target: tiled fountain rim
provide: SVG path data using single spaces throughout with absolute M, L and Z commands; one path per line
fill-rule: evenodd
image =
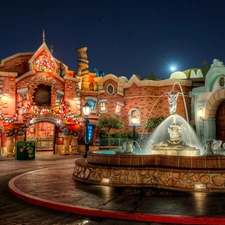
M 115 155 L 100 154 L 93 152 L 88 152 L 87 162 L 91 164 L 103 165 L 118 166 L 154 166 L 167 167 L 193 169 L 221 169 L 225 168 L 225 156 L 216 155 L 214 156 L 185 156 L 163 155 L 157 155 L 147 154 L 143 155 L 129 154 L 113 154 Z

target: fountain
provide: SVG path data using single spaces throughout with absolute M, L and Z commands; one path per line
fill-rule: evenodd
M 183 156 L 196 156 L 201 154 L 200 147 L 200 143 L 197 138 L 195 133 L 191 126 L 181 116 L 174 114 L 165 119 L 156 129 L 151 136 L 151 138 L 146 147 L 146 151 L 152 154 L 178 155 Z
M 225 157 L 220 152 L 218 147 L 221 143 L 215 140 L 211 141 L 205 141 L 203 144 L 198 141 L 194 131 L 188 122 L 188 117 L 186 108 L 185 107 L 187 121 L 176 113 L 177 101 L 178 96 L 184 94 L 180 85 L 177 81 L 173 87 L 168 97 L 170 116 L 161 123 L 156 129 L 151 136 L 145 147 L 141 149 L 139 144 L 131 140 L 124 143 L 123 147 L 109 152 L 105 151 L 93 151 L 88 153 L 87 159 L 82 159 L 76 160 L 73 175 L 74 179 L 85 183 L 93 184 L 134 188 L 157 188 L 170 190 L 189 191 L 216 192 L 225 192 Z M 180 90 L 176 95 L 173 91 L 176 84 L 179 84 Z M 216 151 L 205 151 L 210 146 Z M 134 144 L 136 144 L 138 151 L 135 151 Z

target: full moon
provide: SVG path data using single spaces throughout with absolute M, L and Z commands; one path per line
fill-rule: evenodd
M 176 67 L 175 66 L 171 66 L 170 69 L 171 71 L 175 71 L 176 69 Z

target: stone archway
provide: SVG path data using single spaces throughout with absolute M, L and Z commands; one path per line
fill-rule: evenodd
M 203 133 L 201 137 L 202 140 L 212 139 L 216 139 L 216 128 L 217 130 L 216 123 L 216 116 L 218 108 L 225 98 L 225 89 L 222 89 L 215 91 L 209 98 L 206 105 L 204 110 L 203 121 L 203 125 L 202 129 Z
M 225 97 L 225 89 L 221 89 L 219 90 L 214 92 L 209 99 L 206 105 L 204 118 L 207 119 L 211 118 L 215 119 L 216 117 L 216 113 L 218 108 L 222 101 L 224 101 Z
M 54 153 L 64 155 L 74 154 L 78 154 L 78 141 L 79 132 L 77 132 L 73 129 L 71 129 L 71 124 L 68 124 L 63 121 L 57 117 L 35 117 L 37 118 L 33 118 L 26 126 L 27 127 L 37 123 L 41 123 L 46 122 L 54 124 L 57 127 L 62 131 L 61 138 L 63 139 L 63 143 L 60 149 L 60 150 L 55 149 L 56 143 L 56 135 L 55 133 L 54 140 L 54 144 L 53 142 L 54 148 Z M 58 132 L 57 135 L 58 137 Z

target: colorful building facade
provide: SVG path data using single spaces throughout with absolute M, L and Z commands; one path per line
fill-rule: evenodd
M 169 110 L 168 94 L 172 91 L 176 93 L 181 92 L 177 101 L 177 113 L 188 120 L 196 129 L 198 135 L 202 139 L 222 137 L 214 133 L 218 126 L 216 120 L 217 110 L 225 97 L 222 80 L 224 78 L 225 70 L 223 65 L 213 65 L 206 76 L 206 82 L 200 82 L 200 87 L 195 87 L 196 82 L 199 78 L 199 73 L 195 78 L 195 74 L 192 70 L 190 78 L 173 75 L 168 79 L 159 81 L 155 80 L 142 80 L 134 74 L 129 80 L 125 76 L 118 77 L 112 74 L 100 74 L 97 70 L 89 71 L 89 62 L 87 54 L 87 47 L 77 48 L 77 71 L 70 70 L 65 64 L 54 57 L 52 48 L 48 48 L 43 37 L 43 42 L 36 52 L 18 53 L 2 60 L 0 66 L 0 94 L 1 102 L 0 118 L 1 126 L 1 156 L 15 156 L 15 144 L 20 141 L 35 141 L 37 151 L 50 150 L 57 154 L 77 154 L 84 151 L 84 117 L 82 111 L 82 107 L 87 101 L 92 109 L 89 119 L 90 145 L 92 149 L 97 149 L 98 129 L 96 124 L 99 117 L 115 116 L 124 122 L 124 128 L 121 132 L 130 132 L 133 126 L 132 121 L 133 116 L 137 117 L 136 131 L 141 134 L 146 134 L 150 132 L 144 128 L 148 118 L 163 116 L 166 117 L 170 115 Z M 200 108 L 204 113 L 204 120 L 198 116 Z

